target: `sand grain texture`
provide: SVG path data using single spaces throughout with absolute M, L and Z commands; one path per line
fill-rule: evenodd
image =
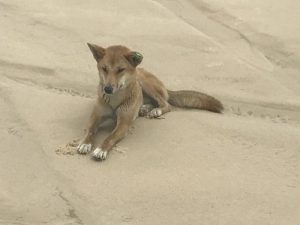
M 117 225 L 151 225 L 155 224 L 190 225 L 253 225 L 262 224 L 291 225 L 300 224 L 300 57 L 299 0 L 277 1 L 266 0 L 245 1 L 237 0 L 227 1 L 173 0 L 80 1 L 0 0 L 0 127 L 1 152 L 0 163 L 0 225 Z M 143 66 L 159 76 L 170 89 L 192 89 L 205 92 L 218 98 L 225 104 L 225 111 L 222 115 L 196 110 L 178 110 L 165 115 L 163 120 L 137 119 L 128 136 L 116 148 L 103 163 L 95 162 L 89 157 L 76 154 L 74 146 L 83 133 L 96 96 L 97 74 L 95 63 L 87 47 L 86 41 L 104 46 L 122 44 L 142 52 L 144 56 Z M 100 133 L 99 142 L 107 135 L 108 129 Z

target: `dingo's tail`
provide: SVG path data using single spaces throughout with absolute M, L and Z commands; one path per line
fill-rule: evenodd
M 185 90 L 176 91 L 172 91 L 168 90 L 169 97 L 168 101 L 171 105 L 179 107 L 192 108 L 194 108 L 206 110 L 218 113 L 221 113 L 224 108 L 221 102 L 213 97 L 200 92 Z

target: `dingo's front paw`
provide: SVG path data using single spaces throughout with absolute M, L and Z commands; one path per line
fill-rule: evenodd
M 154 109 L 150 111 L 147 115 L 148 118 L 157 118 L 161 116 L 162 114 L 162 110 L 159 108 L 154 108 Z
M 105 160 L 107 156 L 108 151 L 105 151 L 100 148 L 96 148 L 93 153 L 94 154 L 92 154 L 95 159 Z
M 77 147 L 77 151 L 81 154 L 85 154 L 89 152 L 89 150 L 90 152 L 92 148 L 92 144 L 79 144 L 78 149 Z

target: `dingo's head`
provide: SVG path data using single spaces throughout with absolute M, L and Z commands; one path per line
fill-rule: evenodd
M 99 75 L 103 90 L 107 95 L 112 95 L 118 91 L 125 88 L 135 77 L 135 72 L 136 66 L 140 64 L 143 58 L 141 54 L 137 52 L 131 51 L 127 48 L 123 46 L 111 46 L 107 48 L 103 48 L 99 46 L 93 44 L 87 43 L 94 57 L 97 62 L 97 66 L 99 73 Z

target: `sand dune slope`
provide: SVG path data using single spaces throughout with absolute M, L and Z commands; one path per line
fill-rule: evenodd
M 0 50 L 0 138 L 1 142 L 0 173 L 0 225 L 38 225 L 42 224 L 57 225 L 77 224 L 92 225 L 140 224 L 205 225 L 300 224 L 300 96 L 299 2 L 295 0 L 288 0 L 283 2 L 234 0 L 227 3 L 218 0 L 206 1 L 196 0 L 170 1 L 164 0 L 90 1 L 66 0 L 40 1 L 0 0 Z M 225 112 L 221 115 L 203 111 L 178 109 L 166 115 L 160 120 L 137 119 L 128 136 L 118 145 L 105 162 L 95 162 L 88 156 L 77 155 L 74 147 L 83 133 L 96 96 L 97 74 L 95 63 L 87 47 L 86 41 L 104 46 L 122 44 L 144 53 L 143 66 L 159 76 L 170 89 L 192 89 L 209 93 L 224 102 Z M 109 133 L 109 127 L 99 134 L 99 143 Z

